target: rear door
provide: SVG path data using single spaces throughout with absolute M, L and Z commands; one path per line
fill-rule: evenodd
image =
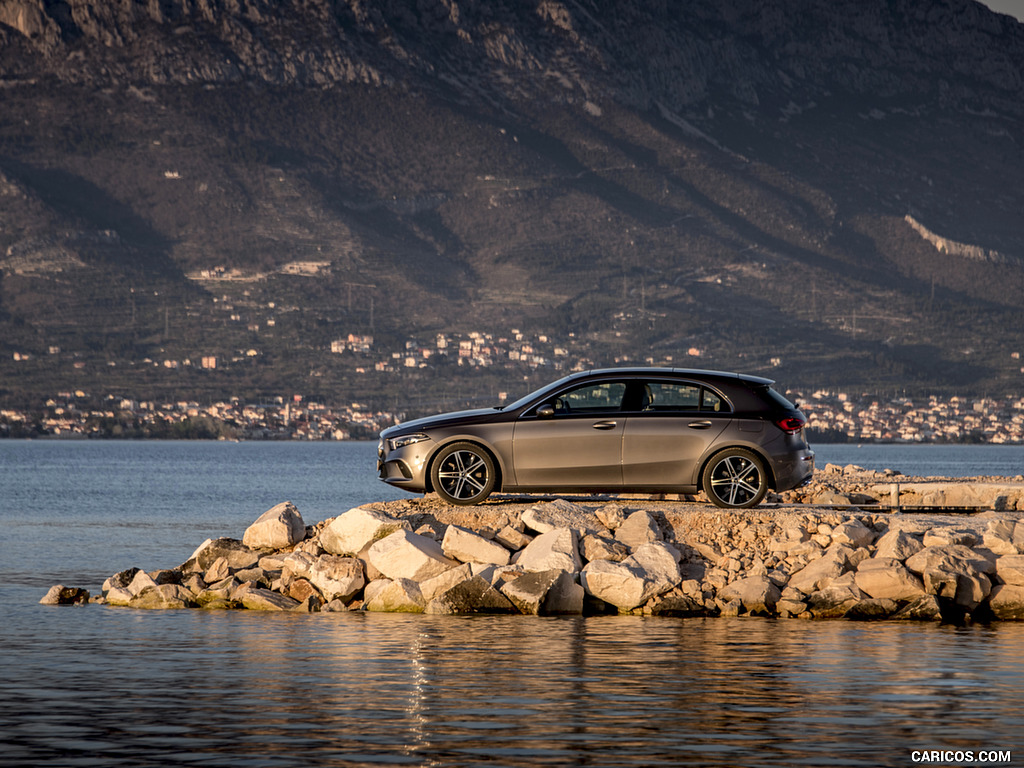
M 731 422 L 730 405 L 720 394 L 696 382 L 654 378 L 643 381 L 641 394 L 632 398 L 636 408 L 628 413 L 622 442 L 622 462 L 623 484 L 628 487 L 673 487 L 694 485 L 700 482 L 696 475 L 700 458 Z
M 513 457 L 515 485 L 526 488 L 613 488 L 622 484 L 621 458 L 622 440 L 625 423 L 622 406 L 627 386 L 625 380 L 606 380 L 574 386 L 553 396 L 540 406 L 550 405 L 554 412 L 546 417 L 539 416 L 537 407 L 530 409 L 516 423 L 513 438 Z

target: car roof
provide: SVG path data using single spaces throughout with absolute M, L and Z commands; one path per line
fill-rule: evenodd
M 769 386 L 775 383 L 772 379 L 742 373 L 700 369 L 653 367 L 614 367 L 585 370 L 574 374 L 570 378 L 580 378 L 592 376 L 613 376 L 620 375 L 635 376 L 677 376 L 712 379 L 738 380 L 757 385 Z

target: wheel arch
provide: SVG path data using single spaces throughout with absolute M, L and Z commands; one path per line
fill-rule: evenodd
M 478 447 L 489 455 L 494 464 L 496 471 L 495 485 L 493 492 L 501 492 L 503 485 L 503 479 L 505 474 L 503 462 L 497 451 L 496 451 L 485 442 L 474 436 L 458 435 L 447 438 L 437 444 L 427 458 L 424 471 L 424 484 L 428 493 L 436 491 L 433 485 L 433 468 L 439 454 L 450 445 L 457 443 L 468 443 Z
M 696 477 L 697 487 L 701 487 L 703 478 L 708 465 L 717 457 L 726 451 L 734 449 L 744 449 L 756 455 L 760 460 L 764 469 L 768 488 L 775 492 L 777 485 L 774 470 L 771 462 L 763 450 L 758 446 L 747 443 L 738 442 L 727 445 L 717 446 L 700 463 Z

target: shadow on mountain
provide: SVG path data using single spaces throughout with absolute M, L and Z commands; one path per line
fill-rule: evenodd
M 0 162 L 19 182 L 34 192 L 40 200 L 65 221 L 73 222 L 86 231 L 116 233 L 116 240 L 121 242 L 119 247 L 106 247 L 82 248 L 83 255 L 94 261 L 123 269 L 135 270 L 166 279 L 184 279 L 183 273 L 170 257 L 171 242 L 153 228 L 127 205 L 117 200 L 91 182 L 66 170 L 54 168 L 44 168 L 5 157 Z

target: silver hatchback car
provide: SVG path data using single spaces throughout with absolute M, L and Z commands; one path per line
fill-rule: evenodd
M 506 406 L 444 414 L 402 423 L 381 432 L 377 465 L 381 480 L 412 492 L 436 492 L 447 502 L 460 505 L 479 504 L 493 492 L 664 492 L 695 493 L 702 489 L 712 503 L 723 508 L 748 508 L 760 503 L 769 489 L 784 491 L 808 483 L 814 471 L 814 455 L 802 434 L 806 419 L 797 407 L 771 388 L 772 380 L 743 374 L 695 370 L 652 368 L 622 368 L 588 371 L 567 376 Z

